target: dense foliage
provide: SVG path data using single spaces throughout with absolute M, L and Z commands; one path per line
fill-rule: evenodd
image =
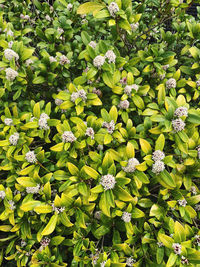
M 79 267 L 88 266 L 112 267 L 135 266 L 200 266 L 200 191 L 199 187 L 200 167 L 200 138 L 199 134 L 200 118 L 200 42 L 200 8 L 196 18 L 186 13 L 194 1 L 164 0 L 143 0 L 139 1 L 123 0 L 101 0 L 89 1 L 61 0 L 50 1 L 28 0 L 0 0 L 0 195 L 0 262 L 2 266 L 29 266 L 33 267 L 46 266 L 54 267 L 65 266 Z

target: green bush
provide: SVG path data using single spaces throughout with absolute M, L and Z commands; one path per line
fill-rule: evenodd
M 196 1 L 186 0 L 155 1 L 107 0 L 82 1 L 66 0 L 44 1 L 0 0 L 0 119 L 0 180 L 0 266 L 29 266 L 33 267 L 46 266 L 54 267 L 65 266 L 79 267 L 88 266 L 112 267 L 135 266 L 200 266 L 200 192 L 199 188 L 200 166 L 200 138 L 199 134 L 200 118 L 200 61 L 200 9 L 197 7 L 197 18 L 187 15 L 187 10 Z M 166 23 L 170 24 L 170 30 L 166 29 Z

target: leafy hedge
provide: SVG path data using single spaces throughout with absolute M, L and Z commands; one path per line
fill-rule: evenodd
M 10 1 L 0 0 L 0 117 L 0 180 L 0 260 L 1 266 L 48 266 L 52 267 L 65 266 L 79 267 L 86 266 L 116 267 L 131 266 L 200 266 L 200 192 L 199 188 L 200 166 L 200 138 L 199 134 L 200 118 L 199 98 L 200 94 L 200 20 L 200 9 L 196 19 L 186 13 L 194 1 L 172 0 L 168 1 L 156 0 L 152 1 L 110 0 L 84 2 L 63 0 L 50 1 L 28 0 L 24 1 L 16 0 Z M 171 20 L 171 31 L 165 31 L 166 25 Z

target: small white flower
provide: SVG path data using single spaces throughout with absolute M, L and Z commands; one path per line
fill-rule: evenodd
M 96 211 L 94 214 L 94 218 L 97 218 L 95 219 L 100 220 L 101 218 L 101 216 L 102 212 L 100 211 Z
M 83 101 L 86 101 L 87 99 L 87 94 L 85 90 L 82 89 L 78 91 L 78 94 L 80 98 L 82 98 Z
M 17 145 L 19 138 L 19 133 L 15 132 L 17 133 L 15 133 L 9 137 L 9 140 L 10 144 L 14 145 L 15 147 Z
M 139 88 L 140 87 L 136 84 L 132 84 L 134 85 L 126 85 L 126 87 L 124 89 L 124 93 L 126 94 L 130 97 L 131 97 L 132 91 L 133 90 L 135 90 L 137 92 Z
M 0 192 L 0 198 L 3 199 L 4 199 L 6 195 L 4 191 L 2 189 Z
M 25 240 L 21 240 L 21 244 L 20 242 L 21 247 L 25 247 L 27 244 Z
M 60 106 L 63 102 L 64 101 L 58 98 L 55 99 L 55 104 L 58 106 Z
M 109 174 L 102 176 L 100 180 L 100 184 L 103 186 L 104 190 L 106 190 L 113 189 L 116 183 L 115 177 L 113 175 Z
M 163 247 L 165 245 L 161 242 L 157 242 L 158 247 Z
M 94 49 L 95 49 L 97 45 L 96 42 L 92 41 L 88 44 L 88 45 Z
M 185 126 L 186 125 L 184 121 L 179 118 L 179 119 L 172 120 L 172 125 L 175 132 L 178 132 L 184 130 Z
M 126 172 L 131 173 L 135 171 L 136 170 L 136 166 L 137 166 L 141 163 L 135 158 L 130 158 L 128 161 L 128 162 L 127 166 L 121 168 Z
M 14 36 L 14 34 L 12 30 L 8 30 L 7 32 L 7 36 Z
M 8 202 L 10 206 L 10 209 L 13 210 L 16 208 L 15 203 L 14 201 L 10 200 Z
M 167 89 L 176 88 L 176 80 L 174 78 L 170 78 L 170 79 L 166 81 L 166 87 Z
M 34 151 L 30 151 L 26 153 L 25 158 L 27 161 L 27 162 L 32 163 L 36 163 L 37 161 L 36 155 L 35 155 Z
M 30 122 L 33 122 L 36 118 L 33 116 L 30 118 Z
M 48 124 L 47 123 L 47 119 L 48 121 L 49 117 L 46 113 L 42 113 L 40 116 L 39 121 L 38 119 L 38 124 L 40 129 L 48 130 L 49 128 Z
M 73 6 L 70 2 L 67 6 L 67 8 L 70 12 L 72 10 Z
M 29 194 L 38 194 L 40 189 L 40 185 L 38 183 L 37 186 L 33 187 L 26 187 L 26 192 Z
M 188 259 L 183 256 L 181 258 L 181 264 L 182 264 L 185 265 L 183 264 L 189 265 L 189 263 Z
M 104 262 L 100 263 L 100 267 L 105 267 L 106 261 L 102 261 Z
M 198 194 L 197 193 L 196 187 L 194 186 L 193 185 L 190 189 L 190 192 L 194 195 Z
M 124 222 L 127 223 L 131 221 L 131 213 L 125 212 L 123 212 L 122 217 L 121 217 Z
M 103 65 L 105 61 L 105 57 L 100 55 L 98 56 L 96 56 L 93 61 L 93 65 L 98 68 L 101 68 Z
M 32 59 L 27 59 L 25 63 L 26 66 L 28 66 L 34 63 Z
M 118 106 L 120 109 L 128 109 L 129 108 L 129 104 L 130 104 L 128 100 L 123 100 L 122 102 L 121 100 Z
M 152 172 L 156 174 L 158 174 L 163 171 L 164 171 L 165 167 L 165 165 L 161 160 L 160 162 L 159 160 L 155 162 L 152 167 Z
M 136 261 L 132 256 L 126 259 L 126 264 L 127 266 L 132 267 L 133 265 Z
M 194 208 L 195 208 L 196 211 L 200 211 L 200 204 L 196 204 Z
M 24 18 L 25 20 L 29 20 L 30 18 L 30 16 L 29 15 L 25 15 Z
M 100 145 L 97 146 L 97 150 L 103 150 L 103 145 L 98 144 Z
M 185 207 L 187 205 L 187 201 L 184 199 L 180 200 L 178 200 L 178 204 L 181 206 Z
M 60 64 L 63 65 L 71 63 L 70 62 L 70 61 L 65 55 L 61 55 L 60 58 Z
M 62 142 L 66 143 L 67 142 L 71 143 L 75 141 L 76 141 L 76 137 L 74 135 L 71 131 L 65 131 L 62 135 Z
M 94 131 L 92 127 L 90 127 L 86 129 L 86 131 L 85 135 L 91 137 L 91 139 L 94 139 Z
M 131 24 L 130 23 L 131 29 L 132 31 L 136 31 L 138 29 L 139 25 L 138 21 L 137 23 Z
M 4 125 L 11 126 L 13 124 L 13 120 L 10 118 L 5 118 L 4 123 L 6 124 Z
M 117 3 L 113 2 L 112 1 L 108 7 L 109 12 L 112 17 L 115 17 L 117 12 L 119 11 L 119 7 L 118 7 Z
M 49 15 L 46 15 L 45 18 L 47 21 L 51 21 L 51 19 Z
M 165 77 L 165 74 L 161 74 L 160 76 L 159 74 L 159 77 L 162 81 Z
M 153 152 L 152 157 L 152 161 L 153 159 L 156 163 L 156 161 L 160 161 L 164 159 L 165 157 L 165 153 L 159 150 L 157 150 Z
M 12 46 L 14 42 L 13 41 L 9 41 L 11 42 L 8 42 L 8 47 L 11 48 L 12 48 Z
M 40 116 L 40 118 L 43 118 L 47 120 L 48 118 L 49 120 L 49 116 L 45 113 L 42 113 Z
M 50 63 L 57 62 L 56 58 L 52 56 L 50 56 L 49 59 Z
M 198 88 L 200 85 L 200 79 L 196 81 L 196 84 Z
M 55 207 L 54 203 L 52 204 L 53 210 L 54 211 L 58 214 L 64 212 L 65 211 L 65 207 L 62 207 L 58 208 L 60 207 Z
M 40 242 L 41 246 L 44 247 L 48 246 L 51 240 L 47 237 L 44 237 Z
M 111 50 L 108 50 L 105 55 L 105 58 L 107 58 L 109 63 L 115 63 L 116 57 L 115 53 Z
M 5 49 L 4 51 L 4 55 L 6 59 L 10 61 L 14 58 L 17 60 L 19 59 L 19 55 L 14 51 L 11 49 Z
M 162 68 L 162 69 L 166 71 L 169 67 L 169 64 L 165 64 L 167 65 L 163 65 Z
M 108 133 L 112 134 L 115 128 L 115 124 L 113 119 L 110 123 L 107 122 L 103 122 L 102 127 L 103 127 L 107 128 L 108 132 Z
M 180 253 L 181 255 L 181 251 L 182 247 L 181 244 L 177 243 L 173 243 L 172 248 L 174 249 L 174 253 L 179 255 Z
M 78 100 L 79 96 L 78 92 L 72 92 L 71 96 L 70 97 L 71 101 L 74 102 L 76 101 L 77 98 Z
M 18 72 L 12 69 L 13 68 L 8 68 L 5 70 L 6 74 L 6 79 L 10 81 L 12 81 L 18 76 Z
M 59 33 L 60 34 L 62 34 L 64 31 L 62 28 L 58 27 L 57 30 Z
M 97 253 L 93 255 L 94 254 L 91 255 L 92 261 L 93 264 L 96 265 L 99 258 L 99 253 L 97 250 Z
M 88 21 L 87 19 L 82 19 L 81 24 L 85 24 L 89 22 Z
M 200 235 L 195 235 L 195 239 L 197 240 L 195 240 L 198 246 L 200 246 Z
M 185 107 L 180 107 L 176 109 L 174 113 L 174 116 L 179 117 L 186 116 L 187 118 L 188 114 L 188 109 Z

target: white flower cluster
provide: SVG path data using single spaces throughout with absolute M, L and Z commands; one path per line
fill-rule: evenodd
M 12 210 L 14 210 L 16 208 L 15 203 L 13 200 L 9 200 L 8 202 L 10 206 L 8 207 Z
M 92 91 L 92 93 L 97 94 L 95 95 L 101 96 L 102 94 L 101 90 L 99 89 L 94 88 Z
M 196 211 L 200 211 L 200 204 L 196 204 L 194 208 L 195 208 Z
M 157 242 L 158 247 L 163 247 L 165 245 L 161 242 Z
M 200 79 L 196 81 L 196 84 L 198 88 L 200 85 Z
M 190 190 L 189 191 L 194 195 L 196 195 L 197 194 L 197 190 L 195 186 L 191 186 Z
M 172 248 L 174 249 L 174 253 L 179 255 L 180 253 L 181 255 L 181 251 L 182 247 L 181 244 L 177 243 L 173 243 Z
M 51 56 L 49 58 L 50 63 L 57 62 L 57 59 L 55 57 Z
M 99 144 L 97 147 L 97 150 L 103 150 L 103 145 Z
M 9 41 L 11 42 L 8 42 L 8 47 L 11 48 L 12 48 L 12 46 L 14 42 L 13 41 Z
M 116 183 L 115 177 L 113 175 L 109 174 L 102 176 L 100 180 L 100 184 L 103 186 L 104 190 L 106 190 L 113 189 Z
M 65 55 L 61 55 L 60 58 L 60 64 L 63 65 L 71 63 L 70 62 L 70 61 Z
M 105 57 L 100 55 L 96 56 L 93 60 L 93 65 L 99 69 L 102 67 L 105 61 Z
M 176 88 L 176 80 L 174 78 L 170 78 L 170 79 L 166 81 L 166 87 L 167 89 Z
M 124 101 L 120 101 L 120 103 L 118 105 L 119 108 L 122 109 L 128 109 L 130 104 L 128 100 L 122 100 Z
M 88 44 L 88 45 L 94 49 L 95 49 L 97 45 L 96 42 L 92 41 Z
M 62 135 L 62 142 L 64 143 L 68 142 L 71 143 L 75 141 L 76 141 L 76 137 L 74 135 L 71 131 L 65 131 Z
M 105 55 L 105 58 L 107 58 L 109 63 L 115 63 L 116 57 L 115 53 L 111 50 L 108 50 Z
M 41 246 L 43 247 L 47 247 L 49 244 L 51 240 L 47 237 L 44 237 L 40 242 Z
M 47 21 L 51 21 L 51 17 L 48 15 L 46 15 L 45 18 Z
M 128 95 L 130 97 L 131 97 L 132 91 L 133 90 L 135 90 L 137 93 L 139 86 L 136 84 L 132 84 L 134 85 L 126 85 L 126 87 L 124 89 L 124 93 Z
M 80 97 L 83 101 L 86 101 L 87 99 L 87 95 L 86 91 L 82 89 L 83 90 L 76 91 L 78 92 L 73 92 L 71 95 L 71 101 L 74 102 Z
M 70 2 L 67 6 L 67 8 L 70 12 L 72 10 L 73 6 Z
M 105 265 L 107 261 L 102 261 L 104 262 L 100 263 L 100 267 L 105 267 Z
M 163 65 L 162 68 L 162 69 L 166 71 L 169 67 L 169 64 L 165 64 L 167 65 Z
M 4 123 L 6 124 L 4 125 L 11 126 L 13 124 L 13 120 L 10 118 L 5 118 Z
M 0 198 L 3 199 L 4 199 L 6 195 L 4 191 L 2 189 L 0 192 Z
M 186 124 L 185 123 L 182 119 L 179 118 L 179 119 L 172 120 L 172 125 L 175 132 L 178 132 L 184 130 Z
M 165 153 L 160 150 L 157 150 L 153 152 L 152 157 L 152 161 L 153 159 L 156 163 L 156 161 L 160 161 L 164 159 L 165 157 Z
M 131 220 L 131 215 L 132 217 L 131 213 L 125 212 L 123 212 L 121 219 L 126 223 L 130 222 Z
M 63 102 L 64 101 L 58 98 L 55 99 L 55 104 L 58 106 L 60 106 Z
M 195 239 L 197 240 L 195 240 L 198 246 L 200 246 L 200 235 L 195 235 Z
M 99 258 L 99 251 L 97 251 L 96 254 L 92 254 L 90 255 L 92 259 L 92 263 L 95 265 L 96 265 Z
M 178 204 L 181 206 L 185 207 L 187 205 L 187 201 L 184 199 L 180 200 L 178 200 Z
M 54 206 L 56 205 L 52 204 L 53 211 L 54 211 L 58 214 L 64 212 L 65 211 L 65 207 L 62 207 L 58 208 L 60 207 L 56 207 Z
M 127 266 L 132 267 L 133 265 L 136 261 L 132 256 L 126 259 L 126 264 Z
M 37 161 L 36 155 L 35 155 L 34 151 L 30 151 L 26 153 L 25 158 L 27 161 L 27 162 L 32 163 L 36 163 Z
M 38 124 L 40 129 L 48 130 L 49 128 L 48 124 L 47 123 L 47 119 L 48 121 L 49 117 L 46 113 L 42 113 L 40 116 L 39 121 L 38 119 Z
M 97 218 L 95 219 L 100 220 L 101 218 L 101 216 L 102 212 L 100 211 L 96 211 L 94 214 L 94 218 Z
M 4 32 L 6 31 L 7 36 L 14 36 L 14 32 L 11 30 L 9 30 L 5 29 Z
M 94 131 L 92 127 L 88 127 L 86 130 L 86 131 L 85 135 L 91 137 L 91 139 L 94 139 Z
M 9 137 L 9 140 L 10 144 L 14 145 L 15 146 L 16 146 L 19 139 L 19 133 L 15 132 L 17 133 L 15 133 Z
M 136 170 L 136 166 L 137 166 L 141 163 L 135 158 L 130 158 L 128 161 L 128 162 L 127 166 L 121 168 L 126 172 L 131 173 L 135 171 Z
M 181 258 L 181 264 L 182 264 L 185 265 L 183 264 L 189 265 L 189 263 L 188 259 L 183 256 Z
M 115 128 L 115 124 L 113 119 L 110 123 L 107 122 L 103 122 L 102 127 L 103 127 L 107 128 L 108 132 L 108 133 L 112 134 Z
M 120 83 L 123 85 L 127 84 L 127 77 L 122 77 L 124 78 L 120 79 Z M 129 91 L 130 91 L 130 90 L 129 89 Z
M 33 187 L 26 187 L 26 192 L 29 194 L 38 194 L 40 189 L 40 185 L 38 183 L 37 186 Z
M 62 34 L 64 31 L 62 28 L 58 27 L 57 30 L 59 33 L 60 34 Z
M 29 17 L 31 16 L 27 15 L 20 14 L 20 18 L 25 20 L 29 20 L 31 18 Z
M 28 66 L 34 63 L 32 59 L 27 59 L 25 63 L 26 66 Z
M 12 69 L 13 68 L 8 68 L 5 70 L 6 74 L 6 78 L 8 81 L 12 81 L 18 76 L 18 72 Z
M 182 106 L 182 107 L 177 108 L 174 113 L 174 116 L 179 117 L 185 116 L 186 118 L 188 115 L 188 109 L 187 108 Z
M 14 58 L 17 60 L 19 59 L 19 55 L 14 51 L 11 49 L 5 49 L 4 54 L 5 58 L 10 61 Z
M 27 244 L 25 240 L 21 240 L 20 246 L 23 247 L 25 247 Z
M 119 7 L 118 7 L 117 3 L 113 2 L 112 1 L 108 7 L 109 12 L 112 17 L 115 17 L 116 13 L 119 11 Z
M 137 23 L 130 24 L 131 28 L 132 31 L 136 31 L 138 29 L 139 25 L 138 21 Z

